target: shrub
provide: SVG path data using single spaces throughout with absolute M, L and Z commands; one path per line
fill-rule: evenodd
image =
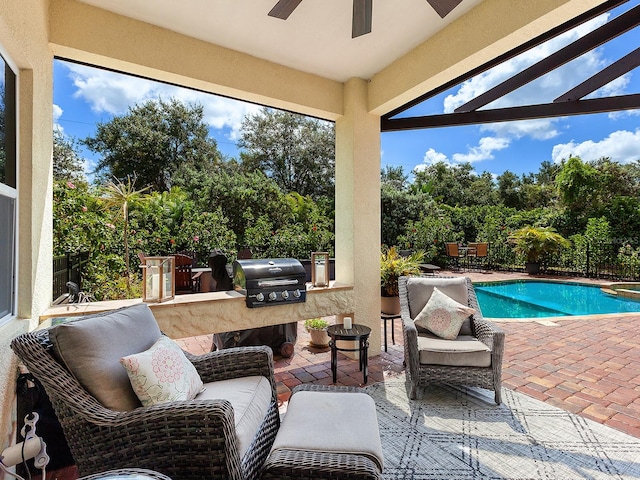
M 317 317 L 318 318 L 306 319 L 304 325 L 305 329 L 309 330 L 313 329 L 314 330 L 326 330 L 329 325 L 329 323 L 325 320 L 321 318 Z

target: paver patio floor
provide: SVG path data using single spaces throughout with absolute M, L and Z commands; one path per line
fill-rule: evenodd
M 640 313 L 530 320 L 498 321 L 507 334 L 503 367 L 503 386 L 526 394 L 553 405 L 640 438 Z M 318 349 L 309 346 L 309 335 L 299 321 L 295 354 L 290 358 L 275 357 L 275 371 L 279 398 L 283 403 L 288 400 L 291 388 L 301 383 L 332 384 L 329 349 Z M 401 321 L 395 320 L 395 346 L 391 342 L 391 332 L 388 333 L 388 351 L 370 358 L 368 384 L 379 382 L 404 372 Z M 339 352 L 337 385 L 362 386 L 363 378 L 356 361 Z M 211 346 L 211 335 L 179 340 L 185 348 L 194 353 L 207 352 Z M 488 281 L 527 277 L 516 274 L 463 272 L 475 281 Z M 574 278 L 570 279 L 594 283 L 600 282 Z

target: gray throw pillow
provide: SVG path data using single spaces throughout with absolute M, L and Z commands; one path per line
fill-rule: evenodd
M 49 331 L 49 338 L 54 347 L 55 353 L 81 385 L 105 407 L 112 410 L 123 411 L 133 410 L 141 405 L 131 386 L 127 373 L 120 363 L 120 358 L 147 350 L 162 336 L 157 323 L 147 303 L 89 316 L 53 327 Z

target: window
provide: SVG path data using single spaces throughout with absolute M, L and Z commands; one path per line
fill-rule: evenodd
M 16 75 L 0 53 L 0 323 L 14 316 L 16 311 L 16 216 L 17 210 L 16 139 Z

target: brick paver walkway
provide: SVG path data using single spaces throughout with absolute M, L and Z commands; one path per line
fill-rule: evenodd
M 503 367 L 503 386 L 526 394 L 548 403 L 640 438 L 640 314 L 619 314 L 532 321 L 500 321 L 500 325 L 507 334 Z M 275 358 L 275 371 L 279 398 L 283 403 L 288 400 L 291 388 L 301 383 L 332 384 L 329 349 L 321 350 L 309 346 L 309 336 L 300 322 L 294 356 L 290 358 Z M 369 385 L 404 372 L 403 361 L 402 334 L 400 322 L 395 320 L 396 345 L 392 345 L 390 331 L 388 335 L 388 352 L 369 358 Z M 357 363 L 339 352 L 337 385 L 361 386 L 363 379 Z M 180 340 L 184 347 L 195 354 L 210 351 L 211 335 Z M 517 277 L 512 274 L 496 274 L 488 275 L 465 273 L 475 281 L 495 280 Z
M 550 322 L 500 323 L 507 335 L 506 352 L 503 367 L 503 385 L 568 411 L 573 412 L 633 435 L 640 438 L 640 334 L 639 329 L 640 315 L 625 316 L 596 316 Z

